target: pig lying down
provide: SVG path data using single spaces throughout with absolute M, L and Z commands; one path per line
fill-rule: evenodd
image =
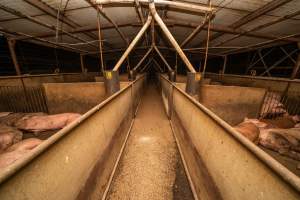
M 8 126 L 4 124 L 0 124 L 0 153 L 5 150 L 10 146 L 22 140 L 23 133 L 17 129 L 13 127 Z
M 17 160 L 22 158 L 31 151 L 43 141 L 39 139 L 35 138 L 31 138 L 22 140 L 23 136 L 23 132 L 25 133 L 32 132 L 36 138 L 39 134 L 45 131 L 62 129 L 63 128 L 80 117 L 82 115 L 75 113 L 65 113 L 52 115 L 48 115 L 44 113 L 10 113 L 0 113 L 0 169 L 9 166 Z
M 8 166 L 15 162 L 17 160 L 23 157 L 27 154 L 33 149 L 37 146 L 42 143 L 42 140 L 41 140 L 34 138 L 29 138 L 31 139 L 26 139 L 9 147 L 6 151 L 0 154 L 0 169 Z
M 44 131 L 61 129 L 80 117 L 82 115 L 75 113 L 65 113 L 61 114 L 50 115 L 32 116 L 25 116 L 16 122 L 15 125 L 18 129 L 23 130 L 37 134 Z
M 277 152 L 284 156 L 300 161 L 300 132 L 299 123 L 300 119 L 299 116 L 289 116 L 285 117 L 281 117 L 273 120 L 265 119 L 260 120 L 256 119 L 246 119 L 240 124 L 234 127 L 237 131 L 243 135 L 248 139 L 256 144 L 258 144 L 264 147 Z M 257 129 L 254 128 L 256 125 Z

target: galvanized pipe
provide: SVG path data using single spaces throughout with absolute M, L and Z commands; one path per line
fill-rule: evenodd
M 163 72 L 163 70 L 160 65 L 159 65 L 155 59 L 153 59 L 153 63 L 158 67 L 161 72 Z
M 180 46 L 183 48 L 184 47 L 200 32 L 207 24 L 210 21 L 208 20 L 212 20 L 215 16 L 216 15 L 206 15 L 206 16 L 203 22 L 201 23 L 203 24 L 199 24 L 187 38 L 182 42 Z
M 162 20 L 156 11 L 155 7 L 154 2 L 153 0 L 149 0 L 149 7 L 150 11 L 154 18 L 161 28 L 167 37 L 178 53 L 187 67 L 191 72 L 196 72 L 194 68 L 184 53 L 175 39 L 172 35 L 170 31 L 169 31 L 167 27 Z
M 174 1 L 164 0 L 156 0 L 153 2 L 159 6 L 167 6 L 171 8 L 189 11 L 192 12 L 196 12 L 201 13 L 210 12 L 214 10 L 206 6 L 203 6 L 185 2 Z M 134 4 L 135 0 L 90 0 L 98 4 L 103 4 L 101 5 L 110 4 Z M 151 3 L 147 0 L 139 0 L 139 1 L 142 5 L 146 5 Z
M 99 46 L 100 57 L 101 69 L 102 73 L 104 73 L 104 63 L 102 49 L 102 35 L 101 30 L 100 15 L 100 10 L 98 6 L 97 13 L 97 20 L 98 30 Z
M 173 70 L 168 63 L 164 57 L 156 46 L 154 46 L 154 48 L 164 63 L 167 67 L 169 71 L 173 71 Z
M 130 44 L 126 50 L 123 54 L 122 56 L 116 64 L 113 69 L 113 71 L 117 71 L 121 65 L 127 57 L 137 43 L 145 32 L 149 26 L 152 20 L 152 16 L 150 15 L 149 15 L 147 20 L 143 27 L 142 28 Z
M 80 59 L 81 69 L 82 73 L 85 73 L 84 58 L 84 55 L 80 54 Z
M 151 52 L 153 48 L 153 46 L 150 47 L 150 48 L 139 62 L 133 69 L 133 70 L 137 70 L 148 56 Z

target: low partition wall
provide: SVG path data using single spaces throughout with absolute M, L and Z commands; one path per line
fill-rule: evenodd
M 0 86 L 20 86 L 24 85 L 25 87 L 36 86 L 40 86 L 44 83 L 53 83 L 74 82 L 92 82 L 94 81 L 94 77 L 99 75 L 99 72 L 89 72 L 87 73 L 72 73 L 52 74 L 32 75 L 12 76 L 1 76 L 0 79 Z
M 224 74 L 224 75 L 212 73 L 206 73 L 206 77 L 210 78 L 214 81 L 218 81 L 221 82 L 226 85 L 235 85 L 253 87 L 257 87 L 264 88 L 268 89 L 272 91 L 283 92 L 287 89 L 289 83 L 289 85 L 288 92 L 292 93 L 297 92 L 299 93 L 300 89 L 300 80 L 298 79 L 293 80 L 284 78 L 263 77 L 251 76 L 244 76 L 238 75 Z
M 18 160 L 12 165 L 2 170 L 0 174 L 0 199 L 30 199 L 34 200 L 47 199 L 51 200 L 55 199 L 59 200 L 90 199 L 101 199 L 107 190 L 107 186 L 110 180 L 115 164 L 126 141 L 131 128 L 135 112 L 137 108 L 137 103 L 140 99 L 141 94 L 145 80 L 145 76 L 142 76 L 86 113 L 78 120 L 69 125 L 51 137 L 36 148 L 22 160 Z
M 221 118 L 225 121 L 231 125 L 236 125 L 242 122 L 245 117 L 250 118 L 258 118 L 259 116 L 264 99 L 266 93 L 266 89 L 262 88 L 246 87 L 234 86 L 212 85 L 202 85 L 199 90 L 199 102 L 212 111 Z
M 196 199 L 231 199 L 229 200 L 250 199 L 300 199 L 300 179 L 286 168 L 254 144 L 246 139 L 229 125 L 201 104 L 188 95 L 175 85 L 170 82 L 163 76 L 159 76 L 163 99 L 168 99 L 168 105 L 166 108 L 175 137 L 182 156 L 189 179 Z
M 44 89 L 49 113 L 52 114 L 68 112 L 84 113 L 86 112 L 107 98 L 106 92 L 105 91 L 105 87 L 103 82 L 83 82 L 85 83 L 79 82 L 81 83 L 47 83 L 43 84 Z M 122 89 L 129 85 L 129 82 L 120 82 L 120 88 Z

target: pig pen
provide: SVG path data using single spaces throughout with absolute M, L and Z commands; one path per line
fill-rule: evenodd
M 97 105 L 107 98 L 103 82 L 75 82 L 71 83 L 67 81 L 80 81 L 80 75 L 76 74 L 68 74 L 63 80 L 56 76 L 37 76 L 31 77 L 27 76 L 7 78 L 0 80 L 3 85 L 0 85 L 0 130 L 0 154 L 0 167 L 8 160 L 12 159 L 3 157 L 11 157 L 10 153 L 10 149 L 23 148 L 39 143 L 54 135 L 61 129 L 83 114 Z M 121 89 L 127 86 L 129 82 L 120 82 Z M 65 81 L 68 83 L 56 83 L 61 81 Z
M 0 86 L 0 112 L 25 113 L 46 113 L 52 115 L 52 114 L 67 113 L 76 113 L 83 114 L 107 98 L 105 91 L 105 87 L 103 82 L 85 82 L 63 83 L 41 83 L 37 81 L 34 84 L 30 83 L 25 86 L 13 85 Z M 123 88 L 129 84 L 128 82 L 121 82 L 119 87 Z M 43 139 L 48 138 L 44 134 Z
M 110 182 L 111 176 L 115 163 L 118 159 L 120 152 L 123 148 L 133 124 L 133 120 L 139 104 L 144 84 L 146 80 L 145 76 L 141 76 L 135 81 L 121 85 L 121 90 L 98 104 L 83 115 L 80 119 L 61 130 L 36 148 L 32 153 L 27 155 L 25 158 L 14 163 L 6 169 L 0 171 L 0 199 L 21 199 L 29 197 L 32 199 L 84 199 L 88 196 L 91 199 L 97 199 L 105 192 L 107 184 Z M 39 178 L 34 181 L 31 173 L 37 174 L 42 173 L 34 177 Z M 72 87 L 69 85 L 57 85 L 54 87 Z M 40 182 L 47 184 L 41 187 Z M 75 183 L 70 187 L 70 181 Z M 8 191 L 14 188 L 14 192 Z M 48 89 L 54 85 L 50 84 Z M 39 170 L 35 170 L 38 165 Z M 22 185 L 25 181 L 27 184 Z
M 210 84 L 203 84 L 199 90 L 199 94 L 193 97 L 199 102 L 229 124 L 234 127 L 241 123 L 247 118 L 270 122 L 275 124 L 278 123 L 282 126 L 289 126 L 290 122 L 286 116 L 298 116 L 300 113 L 300 92 L 300 82 L 296 80 L 280 79 L 277 85 L 277 79 L 269 78 L 246 77 L 242 78 L 241 76 L 225 76 L 208 74 L 209 79 L 211 79 Z M 264 146 L 258 144 L 259 147 L 285 166 L 292 172 L 298 176 L 300 176 L 300 168 L 299 170 L 300 161 L 289 157 Z M 185 84 L 176 82 L 176 85 L 183 90 L 185 90 Z M 181 81 L 185 79 L 185 77 L 181 77 Z M 213 85 L 217 83 L 222 85 Z M 294 126 L 297 126 L 296 121 Z

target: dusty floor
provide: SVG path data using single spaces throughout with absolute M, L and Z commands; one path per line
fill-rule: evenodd
M 150 85 L 146 90 L 141 102 L 132 130 L 112 183 L 110 189 L 107 199 L 139 199 L 143 200 L 148 199 L 193 199 L 192 195 L 184 170 L 171 128 L 163 107 L 162 101 L 154 85 Z

